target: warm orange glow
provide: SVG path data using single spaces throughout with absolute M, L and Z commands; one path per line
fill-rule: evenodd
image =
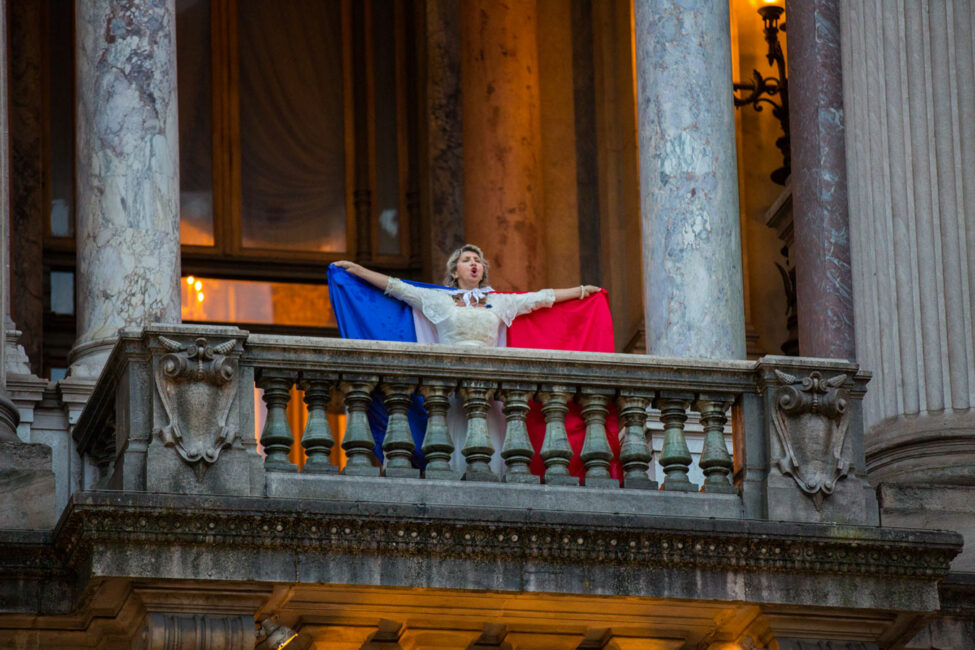
M 193 283 L 188 276 L 181 292 L 181 312 L 183 321 L 237 323 L 252 323 L 320 327 L 337 327 L 328 297 L 328 287 L 323 285 L 275 282 L 265 282 L 208 278 L 193 278 Z M 201 296 L 204 282 L 206 286 L 205 301 Z
M 204 224 L 200 227 L 193 224 L 191 219 L 188 219 L 185 215 L 181 218 L 180 233 L 180 243 L 184 245 L 211 246 L 215 245 L 214 239 L 212 221 L 212 216 L 207 216 L 203 217 Z
M 190 276 L 186 278 L 187 282 L 187 284 L 191 286 L 195 283 L 195 279 L 194 276 Z

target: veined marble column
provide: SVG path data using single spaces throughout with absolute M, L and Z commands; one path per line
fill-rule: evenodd
M 854 321 L 850 254 L 840 42 L 839 0 L 788 0 L 787 5 L 792 172 L 795 240 L 799 349 L 802 356 L 855 359 Z
M 72 352 L 72 376 L 97 376 L 119 327 L 180 321 L 179 272 L 180 268 L 178 146 L 174 0 L 76 0 L 77 139 L 77 308 L 79 337 Z
M 873 481 L 970 482 L 975 476 L 975 342 L 972 329 L 975 310 L 975 59 L 975 4 L 969 0 L 918 2 L 885 2 L 853 0 L 841 4 L 842 49 L 853 279 L 857 354 L 863 367 L 875 373 L 864 403 L 868 470 Z
M 467 0 L 462 3 L 462 54 L 464 162 L 464 203 L 466 240 L 482 247 L 493 266 L 490 276 L 492 285 L 502 290 L 528 290 L 540 287 L 544 279 L 544 254 L 540 220 L 542 191 L 540 105 L 538 70 L 536 0 L 505 2 L 501 0 Z
M 727 3 L 710 0 L 634 0 L 637 77 L 641 205 L 647 352 L 652 355 L 716 358 L 745 358 L 744 316 L 732 84 L 729 13 Z

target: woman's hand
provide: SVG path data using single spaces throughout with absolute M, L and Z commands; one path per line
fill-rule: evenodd
M 346 260 L 341 260 L 333 263 L 333 264 L 362 279 L 368 282 L 381 290 L 385 290 L 388 284 L 389 276 L 368 269 L 356 263 Z
M 581 285 L 580 294 L 580 299 L 583 299 L 587 297 L 595 294 L 601 291 L 600 287 L 593 285 Z
M 554 290 L 556 303 L 574 299 L 582 299 L 594 295 L 602 290 L 600 287 L 593 285 L 579 285 L 577 286 Z

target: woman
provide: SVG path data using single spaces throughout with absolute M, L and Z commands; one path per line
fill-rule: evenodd
M 488 283 L 488 264 L 479 247 L 467 243 L 452 253 L 447 262 L 444 282 L 448 290 L 417 287 L 349 261 L 339 261 L 334 264 L 411 306 L 433 324 L 439 343 L 491 347 L 504 344 L 505 330 L 517 316 L 563 301 L 585 298 L 600 291 L 598 287 L 587 285 L 561 289 L 550 289 L 520 294 L 495 293 Z M 455 396 L 447 415 L 448 427 L 455 445 L 451 460 L 451 467 L 460 473 L 464 470 L 465 460 L 461 452 L 466 430 L 466 417 L 459 398 Z M 495 449 L 490 465 L 493 472 L 500 475 L 504 468 L 501 456 L 505 424 L 500 402 L 495 402 L 487 414 L 488 432 Z
M 451 290 L 427 289 L 412 285 L 349 261 L 340 261 L 335 264 L 421 312 L 436 327 L 439 343 L 484 346 L 497 346 L 502 333 L 501 325 L 509 326 L 517 316 L 570 299 L 582 299 L 599 291 L 598 287 L 589 285 L 560 289 L 550 289 L 520 294 L 496 294 L 488 284 L 488 265 L 478 246 L 467 244 L 455 251 L 448 260 L 444 283 Z

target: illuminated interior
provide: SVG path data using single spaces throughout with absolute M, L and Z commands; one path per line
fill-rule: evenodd
M 337 326 L 329 301 L 327 286 L 306 284 L 219 279 L 185 276 L 181 282 L 181 311 L 183 321 L 235 323 L 246 329 L 248 323 L 333 328 Z M 291 460 L 301 468 L 306 458 L 300 441 L 307 419 L 307 408 L 303 400 L 303 392 L 293 386 L 287 411 L 289 422 L 296 444 L 292 447 Z M 345 466 L 346 456 L 340 445 L 345 429 L 346 418 L 340 404 L 332 404 L 327 417 L 336 442 L 331 455 L 331 462 L 340 468 Z M 254 435 L 259 443 L 266 415 L 266 409 L 260 389 L 255 388 L 254 399 L 256 417 Z

